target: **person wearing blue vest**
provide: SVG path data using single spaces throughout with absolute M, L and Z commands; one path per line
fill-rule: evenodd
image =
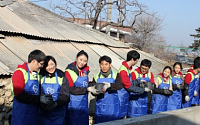
M 145 88 L 144 89 L 143 93 L 139 92 L 141 93 L 131 92 L 130 95 L 129 100 L 128 113 L 128 117 L 136 117 L 140 116 L 145 115 L 147 114 L 148 106 L 148 95 L 147 95 L 150 90 L 150 89 L 147 88 L 149 87 Z M 140 67 L 136 68 L 131 74 L 131 76 L 134 84 L 135 79 L 136 80 L 137 80 L 142 83 L 139 84 L 140 87 L 143 82 L 144 84 L 149 82 L 149 84 L 154 84 L 154 77 L 153 73 L 149 71 L 150 68 L 152 63 L 151 62 L 150 60 L 146 59 L 145 59 L 141 61 Z
M 193 69 L 189 69 L 187 74 L 185 75 L 184 86 L 185 86 L 183 92 L 182 104 L 182 108 L 184 108 L 191 107 L 192 101 L 195 101 L 192 103 L 197 104 L 198 104 L 198 98 L 196 98 L 193 100 L 191 100 L 195 97 L 199 95 L 198 94 L 199 88 L 196 86 L 199 86 L 199 78 L 198 74 L 200 71 L 200 57 L 196 57 L 194 60 L 194 64 Z
M 64 125 L 65 118 L 66 114 L 66 105 L 69 99 L 69 84 L 64 72 L 59 69 L 57 69 L 57 64 L 55 58 L 51 56 L 47 56 L 43 67 L 40 72 L 41 78 L 40 83 L 41 81 L 41 95 L 40 100 L 41 106 L 39 114 L 40 114 L 40 125 L 50 125 L 48 124 L 55 125 Z
M 14 73 L 13 74 L 11 80 L 11 92 L 14 99 L 13 104 L 12 112 L 11 125 L 38 125 L 39 123 L 39 113 L 40 95 L 39 76 L 38 71 L 43 67 L 46 56 L 42 51 L 38 50 L 33 50 L 28 56 L 28 63 L 25 62 L 24 64 L 18 66 Z
M 169 95 L 167 110 L 167 111 L 179 109 L 181 109 L 182 99 L 182 91 L 181 91 L 184 87 L 184 78 L 181 72 L 182 68 L 182 64 L 179 62 L 175 62 L 173 66 L 172 77 L 172 83 L 173 93 L 170 97 Z
M 109 121 L 118 120 L 119 118 L 120 103 L 119 100 L 117 90 L 118 90 L 122 89 L 123 85 L 119 73 L 116 72 L 111 69 L 112 64 L 111 66 L 112 61 L 110 57 L 103 55 L 105 56 L 100 57 L 99 62 L 100 67 L 101 71 L 95 75 L 94 74 L 93 82 L 91 83 L 95 84 L 96 82 L 96 86 L 99 84 L 104 84 L 102 88 L 102 91 L 105 92 L 98 95 L 97 96 L 96 104 L 95 117 L 95 122 L 96 124 Z
M 132 79 L 131 75 L 132 67 L 133 66 L 137 63 L 140 58 L 140 54 L 136 51 L 134 50 L 128 51 L 126 61 L 123 61 L 121 66 L 118 71 L 121 77 L 122 82 L 123 84 L 123 88 L 119 90 L 118 89 L 118 94 L 120 102 L 120 111 L 119 116 L 121 119 L 126 118 L 128 109 L 129 99 L 129 93 L 132 92 L 138 92 L 142 93 L 144 92 L 144 88 L 137 86 L 135 85 L 137 84 L 132 84 Z
M 155 80 L 155 86 L 153 90 L 152 100 L 151 102 L 150 113 L 153 114 L 161 112 L 167 111 L 168 100 L 169 96 L 173 94 L 172 83 L 171 76 L 172 70 L 170 66 L 166 66 L 165 68 L 164 66 L 163 72 L 158 75 Z
M 85 51 L 81 50 L 76 56 L 76 61 L 68 65 L 65 71 L 65 77 L 68 79 L 69 83 L 70 97 L 70 101 L 68 104 L 66 114 L 66 119 L 65 121 L 66 125 L 88 125 L 89 123 L 89 117 L 88 98 L 88 92 L 92 92 L 94 94 L 98 94 L 98 92 L 93 86 L 89 87 L 88 86 L 89 78 L 88 80 L 89 66 L 87 66 L 88 59 L 88 55 Z

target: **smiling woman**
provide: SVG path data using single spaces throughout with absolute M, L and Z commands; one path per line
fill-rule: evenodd
M 89 66 L 87 66 L 88 58 L 88 54 L 84 51 L 82 50 L 77 54 L 75 62 L 72 63 L 68 65 L 65 71 L 65 75 L 68 80 L 69 80 L 70 94 L 70 101 L 67 108 L 66 117 L 66 124 L 69 125 L 79 124 L 84 125 L 88 125 L 89 123 L 89 118 L 88 99 L 88 89 L 87 91 L 88 86 L 89 78 L 88 80 Z
M 166 66 L 165 68 L 164 66 L 163 72 L 158 75 L 155 80 L 155 82 L 156 86 L 154 87 L 152 99 L 151 104 L 150 113 L 153 114 L 166 111 L 168 110 L 167 105 L 168 107 L 168 100 L 169 96 L 173 94 L 172 83 L 171 75 L 172 71 L 172 70 L 170 66 Z
M 55 59 L 51 56 L 47 56 L 45 62 L 44 61 L 44 66 L 41 70 L 40 75 L 41 73 L 41 86 L 42 92 L 40 100 L 41 105 L 40 110 L 40 124 L 44 125 L 45 124 L 64 124 L 65 117 L 66 111 L 66 106 L 65 106 L 68 100 L 69 96 L 69 85 L 68 81 L 64 75 L 64 72 L 56 68 L 57 64 Z

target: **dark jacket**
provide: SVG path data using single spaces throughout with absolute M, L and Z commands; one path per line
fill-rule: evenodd
M 59 97 L 56 101 L 57 103 L 57 107 L 62 107 L 60 106 L 66 105 L 69 100 L 69 83 L 66 77 L 65 78 L 65 73 L 59 69 L 56 69 L 58 77 L 63 78 L 63 79 L 60 91 Z M 49 78 L 55 77 L 55 73 L 51 74 L 44 74 L 46 75 L 46 79 L 47 78 L 51 77 Z M 43 82 L 42 80 L 41 82 Z
M 69 81 L 69 85 L 70 89 L 69 87 L 70 93 L 70 94 L 79 95 L 83 95 L 88 93 L 87 91 L 87 87 L 78 87 L 74 86 L 74 83 L 71 77 L 71 76 L 68 71 L 65 71 L 65 76 L 68 80 Z M 79 72 L 76 66 L 76 62 L 72 62 L 74 63 L 69 64 L 66 69 L 69 69 L 75 72 L 78 76 L 82 74 L 83 73 L 84 73 L 83 69 L 87 72 L 88 75 L 89 71 L 89 67 L 87 66 L 84 67 L 81 71 L 80 70 Z

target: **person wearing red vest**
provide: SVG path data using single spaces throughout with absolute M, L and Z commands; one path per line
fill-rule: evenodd
M 129 102 L 128 113 L 128 117 L 137 117 L 142 115 L 146 115 L 147 113 L 148 105 L 148 101 L 147 92 L 148 92 L 147 90 L 142 93 L 138 93 L 134 92 L 130 93 Z M 145 83 L 150 82 L 152 84 L 154 84 L 154 77 L 153 73 L 149 71 L 150 68 L 152 63 L 151 62 L 150 60 L 146 59 L 145 59 L 141 61 L 140 67 L 139 67 L 132 72 L 131 75 L 133 81 L 138 80 L 145 84 Z
M 129 100 L 129 92 L 135 92 L 142 93 L 146 90 L 144 88 L 137 86 L 134 84 L 132 84 L 132 82 L 133 78 L 131 76 L 132 66 L 134 66 L 138 61 L 140 57 L 140 55 L 137 51 L 133 50 L 132 50 L 127 53 L 127 57 L 126 61 L 123 61 L 121 66 L 119 70 L 118 71 L 121 77 L 122 82 L 123 84 L 123 88 L 120 90 L 118 90 L 118 94 L 120 102 L 120 110 L 119 117 L 121 118 L 125 118 L 127 115 Z
M 65 77 L 68 79 L 69 83 L 70 97 L 70 101 L 68 104 L 66 114 L 66 119 L 65 121 L 66 125 L 88 125 L 89 123 L 89 117 L 88 98 L 88 92 L 92 92 L 94 94 L 98 94 L 98 92 L 93 86 L 89 87 L 89 76 L 88 78 L 89 70 L 89 66 L 87 66 L 88 59 L 88 55 L 85 51 L 81 50 L 77 55 L 76 57 L 76 61 L 68 65 L 65 71 Z
M 184 78 L 181 72 L 182 68 L 182 64 L 179 62 L 175 62 L 173 66 L 172 77 L 172 83 L 173 93 L 170 97 L 169 95 L 167 110 L 167 111 L 181 109 L 182 99 L 182 94 L 181 90 L 183 89 L 184 85 Z
M 39 77 L 38 71 L 43 67 L 45 58 L 46 58 L 45 54 L 42 51 L 38 50 L 34 50 L 29 54 L 28 59 L 28 63 L 25 62 L 24 64 L 18 66 L 14 73 L 13 74 L 11 80 L 11 92 L 14 98 L 13 105 L 11 123 L 13 125 L 38 125 L 39 123 L 39 110 L 40 96 Z
M 183 91 L 182 108 L 186 108 L 191 106 L 192 102 L 194 104 L 198 104 L 199 99 L 198 95 L 199 91 L 199 78 L 198 73 L 200 73 L 200 57 L 196 57 L 194 60 L 193 70 L 192 68 L 188 70 L 188 72 L 185 76 L 184 84 L 185 88 Z
M 169 96 L 173 94 L 172 83 L 171 76 L 172 70 L 170 66 L 165 66 L 162 73 L 159 74 L 155 79 L 155 85 L 153 91 L 152 97 L 150 110 L 150 114 L 153 114 L 161 112 L 167 111 L 168 106 L 168 102 Z

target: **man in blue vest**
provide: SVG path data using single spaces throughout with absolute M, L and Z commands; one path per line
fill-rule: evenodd
M 25 63 L 21 65 L 18 65 L 18 67 L 13 74 L 11 81 L 11 91 L 13 98 L 14 96 L 12 115 L 11 124 L 14 125 L 38 125 L 39 123 L 39 109 L 40 97 L 39 76 L 38 71 L 43 67 L 45 58 L 46 58 L 45 54 L 42 51 L 38 50 L 34 50 L 29 54 L 28 59 L 28 63 Z
M 120 113 L 119 115 L 121 119 L 124 118 L 126 118 L 128 109 L 129 101 L 129 93 L 131 92 L 144 93 L 144 91 L 149 91 L 151 90 L 146 87 L 140 87 L 141 82 L 136 80 L 134 82 L 131 75 L 132 67 L 133 66 L 137 63 L 140 58 L 140 54 L 136 51 L 134 50 L 128 51 L 126 61 L 123 61 L 121 66 L 118 71 L 121 77 L 122 82 L 123 84 L 123 88 L 120 90 L 118 90 L 118 94 L 120 102 Z
M 119 115 L 120 105 L 117 90 L 118 90 L 122 89 L 123 85 L 119 73 L 116 72 L 111 69 L 112 64 L 111 66 L 112 61 L 110 57 L 106 56 L 102 56 L 99 60 L 100 70 L 101 68 L 100 72 L 95 75 L 93 79 L 93 83 L 96 83 L 96 86 L 98 86 L 98 84 L 104 84 L 102 88 L 102 91 L 105 92 L 98 95 L 97 96 L 96 104 L 95 119 L 95 123 L 99 123 L 106 122 L 119 119 Z
M 144 91 L 139 93 L 135 91 L 133 91 L 130 93 L 129 102 L 128 113 L 128 117 L 136 117 L 140 116 L 145 115 L 147 114 L 148 104 L 147 92 L 150 91 L 146 85 L 147 89 L 146 87 L 145 89 L 145 84 L 154 84 L 154 78 L 153 73 L 149 71 L 150 68 L 152 63 L 151 62 L 150 60 L 146 59 L 145 59 L 141 61 L 140 67 L 136 68 L 135 71 L 132 72 L 131 75 L 133 81 L 132 84 L 136 82 L 137 80 L 139 86 L 141 87 L 144 82 Z M 150 88 L 153 89 L 153 86 Z
M 199 101 L 199 99 L 194 97 L 198 96 L 198 89 L 195 89 L 199 87 L 196 87 L 198 85 L 199 86 L 199 78 L 198 73 L 200 73 L 200 57 L 196 57 L 194 60 L 194 65 L 193 69 L 189 69 L 187 74 L 185 75 L 184 84 L 185 89 L 183 91 L 182 104 L 182 108 L 184 108 L 191 107 L 192 101 L 192 98 L 196 98 L 193 101 L 196 101 L 197 105 Z

